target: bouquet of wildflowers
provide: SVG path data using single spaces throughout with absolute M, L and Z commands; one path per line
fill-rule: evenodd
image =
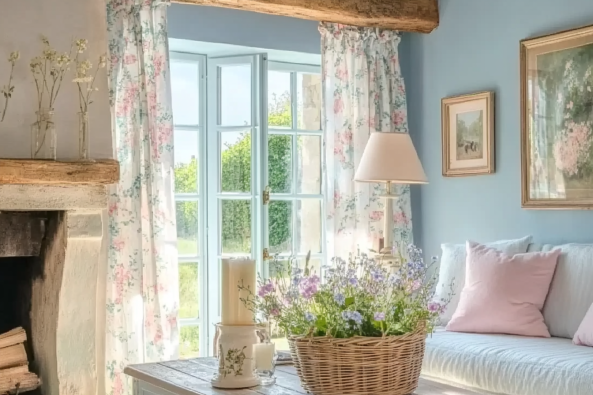
M 437 277 L 428 275 L 431 265 L 436 263 L 437 257 L 433 258 L 430 266 L 424 263 L 421 250 L 411 244 L 407 249 L 408 260 L 400 260 L 403 264 L 396 268 L 388 267 L 364 254 L 351 255 L 347 261 L 335 257 L 319 274 L 310 269 L 308 257 L 303 268 L 292 258 L 287 265 L 282 265 L 277 258 L 271 263 L 276 274 L 270 279 L 258 278 L 258 293 L 240 286 L 247 291 L 249 296 L 243 300 L 244 304 L 262 318 L 274 323 L 288 335 L 329 336 L 336 338 L 347 338 L 355 336 L 377 337 L 406 334 L 415 331 L 421 324 L 431 333 L 438 317 L 450 300 L 434 300 L 434 285 Z

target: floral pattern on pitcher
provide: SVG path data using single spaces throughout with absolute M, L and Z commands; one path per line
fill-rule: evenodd
M 131 380 L 124 375 L 123 370 L 127 364 L 159 361 L 177 358 L 178 330 L 178 277 L 175 216 L 173 196 L 173 125 L 170 92 L 166 11 L 169 1 L 145 0 L 108 0 L 107 13 L 109 40 L 109 69 L 114 155 L 120 163 L 120 182 L 111 191 L 109 198 L 108 268 L 106 290 L 106 393 L 112 395 L 132 394 Z
M 391 31 L 371 28 L 359 28 L 330 23 L 322 23 L 319 28 L 322 37 L 323 127 L 325 134 L 325 162 L 326 192 L 327 238 L 329 246 L 329 256 L 346 254 L 360 248 L 364 250 L 372 248 L 372 240 L 382 236 L 385 200 L 379 196 L 386 192 L 385 184 L 357 183 L 353 181 L 355 172 L 371 132 L 408 132 L 405 87 L 400 68 L 398 55 L 399 33 Z M 412 226 L 409 185 L 395 185 L 392 191 L 401 197 L 392 200 L 393 208 L 394 243 L 404 247 L 412 242 Z

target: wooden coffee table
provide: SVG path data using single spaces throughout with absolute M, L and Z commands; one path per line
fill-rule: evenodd
M 300 381 L 293 366 L 289 365 L 277 366 L 275 375 L 277 380 L 275 385 L 267 386 L 260 386 L 248 389 L 232 390 L 224 390 L 212 388 L 209 381 L 218 368 L 218 361 L 214 358 L 197 358 L 193 359 L 134 365 L 129 366 L 123 371 L 128 375 L 134 378 L 134 394 L 143 395 L 307 395 L 306 391 L 301 388 Z M 445 385 L 421 378 L 417 389 L 413 395 L 479 395 L 478 393 Z

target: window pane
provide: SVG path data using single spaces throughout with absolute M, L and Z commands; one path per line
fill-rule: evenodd
M 268 123 L 269 127 L 279 127 L 292 128 L 291 88 L 291 73 L 287 72 L 271 71 L 268 74 Z
M 321 136 L 300 135 L 297 140 L 298 158 L 297 193 L 316 194 L 321 194 Z
M 182 359 L 195 358 L 199 356 L 199 326 L 182 326 L 180 329 L 180 358 Z
M 270 261 L 269 268 L 269 278 L 286 278 L 290 277 L 290 273 L 288 269 L 288 260 L 283 258 L 276 261 Z
M 282 135 L 270 135 L 268 143 L 268 166 L 269 184 L 271 192 L 276 193 L 290 193 L 292 184 L 292 136 Z
M 307 253 L 309 250 L 312 253 L 321 253 L 321 200 L 317 199 L 303 199 L 297 201 L 297 253 Z
M 298 128 L 306 130 L 321 130 L 321 101 L 322 97 L 321 90 L 321 76 L 317 74 L 313 74 L 297 73 L 297 96 Z
M 251 76 L 251 64 L 245 64 L 243 65 L 235 65 L 223 66 L 219 68 L 220 82 L 220 117 L 221 125 L 230 126 L 236 126 L 251 125 L 251 111 L 252 101 L 251 85 L 252 81 Z
M 175 192 L 182 193 L 198 193 L 198 131 L 175 130 L 174 135 L 175 176 Z
M 172 61 L 171 66 L 172 99 L 174 123 L 178 125 L 197 125 L 199 121 L 199 71 L 197 63 L 191 63 Z
M 292 201 L 271 201 L 269 204 L 269 244 L 271 253 L 292 253 Z
M 177 243 L 179 255 L 186 255 L 194 256 L 198 255 L 199 250 L 198 237 L 199 222 L 198 221 L 198 201 L 177 201 L 176 206 L 177 232 Z
M 321 276 L 321 269 L 322 261 L 319 259 L 310 259 L 309 264 L 309 266 L 310 270 L 319 276 Z
M 251 202 L 246 200 L 222 200 L 221 203 L 222 254 L 229 254 L 244 253 L 249 254 L 251 251 Z
M 251 189 L 251 135 L 249 131 L 243 132 L 220 132 L 221 172 L 221 192 L 249 192 Z
M 288 269 L 289 261 L 283 258 L 278 260 L 277 262 L 278 263 L 274 262 L 269 265 L 269 274 L 270 278 L 286 278 L 290 277 L 290 273 Z M 321 260 L 317 258 L 311 258 L 309 261 L 309 268 L 311 272 L 320 276 L 321 266 Z M 305 269 L 305 257 L 299 257 L 292 261 L 293 266 L 296 263 L 300 269 Z
M 198 318 L 199 314 L 199 296 L 198 263 L 181 263 L 179 266 L 179 297 L 180 303 L 179 318 Z

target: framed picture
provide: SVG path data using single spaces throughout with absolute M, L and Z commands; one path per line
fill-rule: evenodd
M 522 207 L 548 209 L 593 209 L 593 26 L 522 41 L 520 46 L 522 130 Z
M 465 176 L 494 173 L 495 169 L 494 140 L 494 92 L 481 92 L 472 94 L 446 98 L 442 99 L 442 170 L 443 176 Z

